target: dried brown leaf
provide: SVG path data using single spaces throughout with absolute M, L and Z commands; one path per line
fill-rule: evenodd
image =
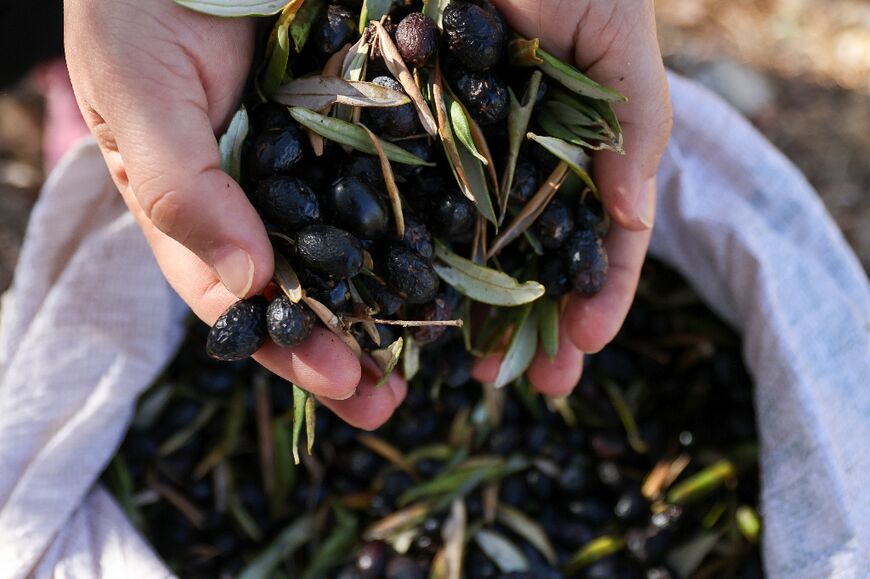
M 357 340 L 347 332 L 338 317 L 326 306 L 317 300 L 308 296 L 304 296 L 303 301 L 327 327 L 331 331 L 343 341 L 354 353 L 359 358 L 362 354 L 362 350 Z

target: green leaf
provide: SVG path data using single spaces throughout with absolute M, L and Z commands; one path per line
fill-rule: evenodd
M 212 401 L 205 404 L 204 405 L 195 419 L 176 432 L 159 446 L 157 453 L 159 457 L 164 457 L 169 455 L 180 449 L 196 435 L 208 423 L 220 407 L 217 402 Z
M 420 346 L 414 341 L 409 332 L 406 332 L 404 343 L 402 362 L 403 362 L 403 375 L 406 380 L 410 380 L 418 373 L 420 366 Z
M 585 168 L 590 163 L 590 158 L 580 147 L 554 137 L 539 136 L 530 132 L 526 136 L 538 143 L 569 166 L 596 196 L 598 195 L 598 190 Z
M 372 83 L 361 81 L 350 81 L 335 77 L 312 76 L 296 79 L 280 87 L 272 96 L 272 100 L 288 106 L 301 107 L 313 110 L 321 110 L 335 103 L 363 107 L 391 107 L 403 105 L 411 101 L 406 94 Z
M 528 561 L 518 547 L 505 537 L 497 532 L 484 529 L 480 529 L 475 533 L 474 538 L 480 548 L 498 567 L 504 573 L 521 572 L 529 570 Z
M 550 298 L 545 298 L 538 301 L 538 309 L 540 338 L 542 349 L 552 361 L 558 352 L 559 342 L 559 305 L 557 301 Z
M 521 103 L 516 97 L 513 91 L 509 88 L 510 108 L 508 124 L 509 153 L 501 184 L 500 215 L 500 223 L 504 219 L 513 182 L 517 162 L 521 146 L 525 139 L 531 115 L 536 103 L 542 77 L 540 71 L 535 71 L 530 78 Z
M 597 561 L 622 550 L 625 546 L 625 541 L 622 537 L 601 536 L 589 542 L 580 549 L 566 566 L 565 570 L 566 574 L 573 575 L 576 571 Z
M 219 146 L 221 161 L 221 169 L 229 175 L 236 181 L 240 181 L 241 165 L 241 148 L 248 133 L 249 125 L 247 111 L 243 105 L 234 115 L 227 130 L 219 141 Z
M 538 65 L 542 72 L 567 88 L 578 94 L 610 102 L 627 102 L 627 98 L 619 92 L 609 89 L 594 81 L 575 68 L 561 61 L 539 47 L 535 53 L 543 62 Z
M 441 243 L 436 241 L 435 255 L 443 263 L 435 263 L 434 268 L 440 277 L 462 294 L 479 302 L 499 306 L 514 306 L 526 304 L 535 301 L 544 294 L 545 289 L 539 282 L 529 281 L 522 284 L 512 277 L 504 273 L 478 265 L 454 253 Z
M 226 17 L 269 16 L 280 12 L 288 4 L 288 0 L 175 0 L 176 3 L 186 8 L 199 12 L 216 16 Z
M 432 479 L 408 490 L 399 497 L 397 505 L 404 506 L 423 498 L 448 496 L 452 502 L 454 495 L 465 494 L 487 481 L 499 478 L 505 471 L 505 465 L 503 460 L 498 460 L 492 463 L 450 471 L 446 471 Z
M 459 140 L 474 157 L 484 164 L 487 164 L 487 160 L 477 149 L 474 142 L 468 120 L 463 109 L 462 105 L 451 97 L 447 96 L 447 101 L 448 113 L 453 131 Z
M 707 556 L 711 553 L 718 542 L 722 533 L 718 531 L 710 531 L 700 533 L 683 543 L 671 549 L 667 556 L 667 563 L 675 570 L 679 577 L 690 577 L 698 568 Z
M 442 30 L 442 18 L 443 12 L 447 5 L 449 4 L 450 0 L 424 0 L 423 14 L 427 16 L 433 20 L 438 28 Z
M 733 463 L 726 459 L 722 459 L 698 472 L 670 489 L 666 496 L 667 502 L 682 505 L 687 504 L 704 497 L 720 488 L 727 482 L 734 479 L 736 475 L 736 469 Z
M 385 348 L 372 351 L 370 355 L 377 362 L 383 373 L 375 387 L 376 388 L 383 386 L 389 378 L 397 364 L 400 358 L 403 347 L 404 340 L 400 337 L 395 341 Z
M 238 579 L 269 579 L 273 571 L 277 569 L 283 559 L 308 542 L 315 536 L 315 527 L 313 517 L 305 515 L 298 518 L 291 524 L 282 530 L 271 543 L 256 556 L 242 571 L 238 576 Z
M 308 39 L 311 30 L 314 23 L 318 17 L 324 4 L 324 0 L 305 0 L 299 9 L 290 27 L 290 35 L 293 40 L 295 49 L 297 53 L 301 53 Z
M 289 26 L 285 24 L 277 26 L 276 33 L 276 41 L 272 48 L 272 50 L 265 68 L 262 73 L 260 87 L 263 93 L 267 96 L 271 96 L 274 91 L 280 86 L 284 79 L 289 59 L 290 46 L 289 39 Z
M 290 112 L 294 119 L 302 125 L 327 139 L 331 140 L 368 154 L 377 155 L 376 151 L 364 129 L 351 123 L 335 118 L 328 117 L 311 110 L 299 107 L 291 107 Z M 381 143 L 385 153 L 390 160 L 405 164 L 421 166 L 434 166 L 434 163 L 429 163 L 417 157 L 405 150 L 393 144 L 382 140 Z
M 494 384 L 495 388 L 501 388 L 522 376 L 531 363 L 537 349 L 538 337 L 538 328 L 537 317 L 532 304 L 524 306 L 525 310 L 514 329 L 508 348 L 500 365 Z
M 497 219 L 486 180 L 486 176 L 482 163 L 464 147 L 459 147 L 458 152 L 460 161 L 465 173 L 473 200 L 480 214 L 488 221 L 497 227 Z
M 737 526 L 741 533 L 749 542 L 754 543 L 758 542 L 761 531 L 761 522 L 756 512 L 752 507 L 745 505 L 741 505 L 736 509 L 735 518 Z
M 531 39 L 515 38 L 509 42 L 507 55 L 509 63 L 514 66 L 526 67 L 540 65 L 544 62 L 537 54 L 540 47 L 540 42 L 538 38 Z
M 293 383 L 293 420 L 292 443 L 292 451 L 295 464 L 299 465 L 300 461 L 299 451 L 298 448 L 302 430 L 305 419 L 305 409 L 308 393 Z
M 379 21 L 385 15 L 389 13 L 394 0 L 364 0 L 360 13 L 359 26 L 359 33 L 362 34 L 370 21 Z
M 319 579 L 325 576 L 327 571 L 335 566 L 346 557 L 356 540 L 358 522 L 356 518 L 340 507 L 334 505 L 334 510 L 336 517 L 336 528 L 323 543 L 316 553 L 300 579 Z
M 622 393 L 616 384 L 610 380 L 603 380 L 602 384 L 614 408 L 622 423 L 627 435 L 627 440 L 634 451 L 641 454 L 648 452 L 648 447 L 641 437 L 634 417 Z
M 273 491 L 269 498 L 271 511 L 275 512 L 284 507 L 295 482 L 296 470 L 292 457 L 291 437 L 286 425 L 283 421 L 275 419 L 272 424 L 272 442 L 274 450 L 274 461 L 275 483 Z
M 555 565 L 557 556 L 554 548 L 542 527 L 535 521 L 521 511 L 504 504 L 499 504 L 496 513 L 497 520 L 506 527 L 510 529 L 523 538 L 541 553 L 551 565 Z

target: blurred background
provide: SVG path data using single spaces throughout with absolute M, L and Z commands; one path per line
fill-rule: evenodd
M 828 0 L 825 4 L 808 0 L 657 0 L 656 5 L 661 43 L 668 66 L 705 84 L 734 104 L 800 168 L 817 190 L 866 268 L 870 270 L 870 21 L 870 2 L 863 0 Z M 61 52 L 60 1 L 33 0 L 6 4 L 0 8 L 0 53 L 5 54 L 0 69 L 0 292 L 8 286 L 28 219 L 43 179 L 66 139 L 80 130 L 66 112 L 74 104 L 64 97 L 62 64 L 50 60 Z

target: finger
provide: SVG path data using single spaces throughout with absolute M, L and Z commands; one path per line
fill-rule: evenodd
M 172 37 L 172 31 L 161 31 L 167 38 L 150 39 L 155 46 L 140 46 L 137 54 L 110 59 L 105 76 L 116 81 L 109 90 L 84 83 L 82 105 L 90 125 L 106 150 L 118 152 L 112 173 L 121 188 L 130 185 L 146 217 L 160 230 L 188 248 L 213 269 L 229 291 L 242 298 L 257 292 L 271 279 L 273 266 L 271 248 L 262 222 L 237 183 L 220 169 L 220 156 L 214 131 L 229 111 L 230 97 L 242 87 L 228 91 L 206 86 L 210 78 L 201 75 L 196 55 L 182 48 L 183 39 Z M 226 32 L 244 45 L 247 29 L 217 21 L 215 34 Z M 124 67 L 136 66 L 136 74 L 130 74 Z M 231 57 L 227 66 L 240 66 Z
M 479 359 L 474 362 L 472 369 L 472 377 L 479 382 L 484 383 L 494 383 L 496 379 L 503 356 L 500 354 L 491 354 Z
M 568 395 L 578 383 L 583 369 L 583 354 L 574 344 L 570 336 L 567 322 L 563 320 L 559 328 L 559 346 L 555 357 L 551 360 L 542 349 L 537 352 L 527 373 L 528 378 L 535 390 L 544 395 L 554 397 L 560 397 Z
M 375 387 L 380 377 L 380 371 L 370 358 L 364 356 L 363 361 L 364 370 L 359 386 L 353 396 L 346 400 L 339 400 L 321 399 L 322 403 L 342 419 L 355 427 L 370 431 L 376 429 L 385 423 L 392 415 L 404 399 L 407 393 L 407 383 L 396 371 L 391 375 L 385 384 L 379 387 Z
M 613 224 L 605 240 L 609 263 L 607 279 L 601 292 L 590 298 L 572 295 L 563 314 L 571 338 L 577 348 L 584 352 L 591 353 L 599 351 L 616 336 L 625 319 L 635 294 L 643 262 L 649 245 L 652 230 L 632 231 Z M 655 201 L 655 182 L 651 181 L 646 186 L 650 197 Z
M 344 400 L 353 393 L 360 380 L 361 371 L 359 362 L 354 353 L 332 333 L 321 327 L 315 327 L 310 336 L 303 344 L 293 348 L 283 348 L 268 341 L 254 357 L 260 363 L 274 373 L 319 396 Z M 132 193 L 127 188 L 121 193 L 131 212 L 138 221 L 167 280 L 198 317 L 210 326 L 237 299 L 221 284 L 210 267 L 189 250 L 157 229 L 145 216 Z
M 579 25 L 574 57 L 577 65 L 593 79 L 624 94 L 629 102 L 614 105 L 623 133 L 625 155 L 609 151 L 595 152 L 593 163 L 594 178 L 601 192 L 603 202 L 614 221 L 623 227 L 634 230 L 650 229 L 653 225 L 654 201 L 643 184 L 655 176 L 660 159 L 670 135 L 672 117 L 668 85 L 656 35 L 653 2 L 612 2 L 596 4 L 597 9 L 590 9 Z

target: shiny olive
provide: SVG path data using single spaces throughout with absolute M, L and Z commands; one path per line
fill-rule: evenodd
M 261 180 L 251 197 L 252 203 L 265 219 L 276 227 L 283 233 L 290 233 L 308 225 L 319 223 L 321 219 L 320 205 L 316 194 L 300 179 L 287 176 L 277 176 Z
M 313 313 L 307 306 L 291 302 L 287 296 L 282 294 L 273 300 L 269 305 L 267 312 L 267 328 L 270 336 L 274 342 L 281 346 L 290 347 L 300 344 L 308 338 L 315 322 L 315 317 Z
M 395 138 L 408 137 L 421 131 L 416 110 L 410 102 L 402 105 L 393 107 L 386 107 L 366 108 L 363 115 L 365 124 L 376 133 Z M 388 76 L 378 76 L 372 80 L 373 83 L 404 94 L 404 90 L 401 84 L 393 78 Z
M 303 229 L 297 237 L 297 255 L 300 261 L 304 266 L 337 279 L 344 279 L 352 277 L 358 273 L 362 267 L 363 261 L 362 248 L 358 239 L 347 231 L 328 225 L 312 225 Z
M 436 232 L 442 237 L 448 240 L 462 241 L 470 237 L 476 218 L 477 213 L 473 203 L 458 191 L 450 191 L 441 195 L 433 204 L 431 219 L 431 224 Z
M 223 312 L 212 327 L 208 335 L 206 350 L 211 357 L 221 360 L 230 361 L 240 360 L 249 357 L 258 351 L 267 338 L 266 318 L 267 302 L 261 295 L 236 302 Z
M 329 188 L 326 194 L 326 198 L 334 216 L 337 224 L 351 231 L 364 239 L 376 239 L 382 237 L 389 231 L 389 210 L 383 194 L 379 192 L 367 181 L 359 177 L 349 176 L 335 181 Z

